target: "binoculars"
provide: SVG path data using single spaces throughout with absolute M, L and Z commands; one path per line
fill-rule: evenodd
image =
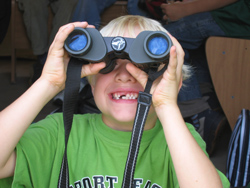
M 110 72 L 115 68 L 115 59 L 127 59 L 146 72 L 152 67 L 159 66 L 160 63 L 168 63 L 169 52 L 172 45 L 172 42 L 170 38 L 165 32 L 159 31 L 143 31 L 135 38 L 128 38 L 119 36 L 115 37 L 103 37 L 100 32 L 96 29 L 92 28 L 82 28 L 76 27 L 69 35 L 65 41 L 64 47 L 71 57 L 77 58 L 77 59 L 85 61 L 85 63 L 96 63 L 104 61 L 106 63 L 106 67 L 99 72 L 105 74 Z

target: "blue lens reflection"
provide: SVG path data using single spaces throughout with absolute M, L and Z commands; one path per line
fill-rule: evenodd
M 73 36 L 72 36 L 68 44 L 69 48 L 74 51 L 79 51 L 85 48 L 87 43 L 87 37 L 83 34 L 77 34 Z
M 154 55 L 160 55 L 166 52 L 168 48 L 168 41 L 163 37 L 153 37 L 148 43 L 148 50 Z

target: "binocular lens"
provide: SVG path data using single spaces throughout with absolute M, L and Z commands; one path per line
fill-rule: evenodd
M 87 43 L 87 38 L 85 34 L 81 33 L 73 33 L 70 37 L 68 41 L 68 46 L 71 50 L 75 51 L 79 51 L 84 49 L 86 47 Z
M 152 53 L 154 55 L 161 55 L 165 53 L 168 49 L 169 47 L 168 40 L 167 42 L 166 38 L 159 36 L 155 36 L 157 37 L 152 37 L 148 42 L 147 47 L 150 53 Z

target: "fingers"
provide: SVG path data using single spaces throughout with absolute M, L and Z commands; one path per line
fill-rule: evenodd
M 51 83 L 56 83 L 63 84 L 63 80 L 65 80 L 66 76 L 67 67 L 69 60 L 69 56 L 65 49 L 64 48 L 64 43 L 68 36 L 74 29 L 75 27 L 88 28 L 86 27 L 93 28 L 95 27 L 91 25 L 90 24 L 89 26 L 87 22 L 73 22 L 75 23 L 70 23 L 65 25 L 61 27 L 60 28 L 56 35 L 54 40 L 50 47 L 48 54 L 48 57 L 45 64 L 43 77 L 48 79 Z M 97 65 L 97 66 L 90 65 L 85 69 L 84 69 L 82 74 L 85 76 L 85 75 L 92 74 L 92 72 L 96 72 L 103 67 L 105 66 L 101 65 Z
M 177 49 L 176 46 L 172 46 L 170 50 L 170 58 L 167 70 L 164 72 L 163 77 L 166 80 L 171 82 L 176 86 L 181 84 L 182 76 L 182 66 L 179 66 L 183 63 L 178 61 Z
M 91 64 L 83 65 L 81 75 L 81 77 L 85 77 L 91 75 L 97 74 L 100 70 L 104 68 L 106 65 L 104 62 L 99 62 L 101 63 L 97 63 Z
M 87 22 L 73 22 L 75 23 L 70 23 L 65 25 L 61 27 L 60 28 L 56 35 L 54 40 L 51 46 L 49 51 L 53 50 L 51 49 L 58 50 L 59 50 L 63 48 L 64 44 L 64 42 L 68 36 L 74 29 L 75 27 L 79 27 L 86 28 L 87 26 L 91 27 L 93 26 L 89 26 Z
M 50 47 L 49 54 L 52 53 L 52 50 L 61 50 L 63 48 L 64 44 L 64 42 L 69 34 L 73 31 L 74 27 L 74 25 L 72 24 L 68 24 L 68 25 L 63 27 L 59 29 L 59 31 L 55 37 L 55 38 L 51 46 Z
M 170 50 L 170 58 L 167 71 L 168 73 L 168 79 L 173 80 L 177 79 L 176 78 L 176 71 L 178 63 L 177 56 L 176 47 L 174 46 L 172 46 Z
M 144 89 L 145 87 L 147 82 L 148 76 L 145 72 L 135 66 L 131 63 L 128 63 L 126 66 L 127 69 L 130 74 L 143 86 Z
M 179 42 L 169 33 L 168 34 L 170 37 L 172 41 L 174 46 L 176 47 L 177 63 L 178 63 L 177 66 L 177 73 L 179 77 L 182 73 L 182 68 L 184 61 L 184 56 L 185 54 Z
M 95 26 L 93 25 L 88 25 L 87 28 L 95 28 Z
M 171 47 L 170 54 L 170 59 L 168 67 L 164 74 L 168 77 L 167 79 L 171 80 L 175 80 L 176 80 L 176 78 L 178 83 L 181 79 L 182 73 L 182 67 L 184 59 L 184 52 L 181 46 L 177 40 L 170 34 L 168 33 L 173 43 L 173 46 Z M 140 69 L 136 67 L 131 63 L 128 63 L 126 67 L 129 73 L 135 78 L 136 78 L 139 83 L 145 88 L 147 82 L 148 76 L 145 72 Z
M 178 66 L 183 63 L 178 61 L 180 60 L 178 59 L 182 59 L 178 57 L 179 50 L 181 51 L 181 49 L 178 49 L 179 47 L 175 45 L 171 47 L 170 52 L 170 56 L 169 63 L 167 69 L 164 73 L 162 78 L 157 84 L 157 85 L 153 91 L 153 101 L 154 107 L 158 107 L 162 105 L 170 104 L 176 104 L 177 102 L 177 98 L 179 89 L 181 85 L 181 74 L 179 73 Z
M 170 51 L 170 58 L 167 70 L 164 72 L 163 76 L 164 80 L 168 82 L 169 84 L 172 83 L 171 85 L 175 88 L 179 90 L 182 84 L 182 67 L 184 60 L 184 52 L 181 46 L 175 38 L 170 35 L 171 38 L 174 44 L 171 48 Z

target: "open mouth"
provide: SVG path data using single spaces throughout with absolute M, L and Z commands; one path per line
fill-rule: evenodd
M 127 94 L 123 93 L 112 93 L 112 99 L 117 100 L 121 99 L 124 100 L 134 100 L 138 98 L 138 93 L 125 93 Z

